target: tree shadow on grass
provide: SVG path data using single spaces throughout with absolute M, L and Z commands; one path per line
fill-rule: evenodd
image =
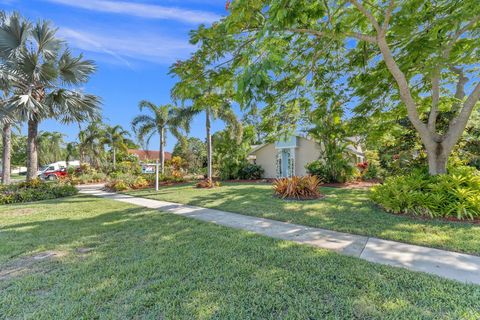
M 33 221 L 11 225 L 1 229 L 0 237 L 2 245 L 9 246 L 16 242 L 18 252 L 25 254 L 32 251 L 63 250 L 69 254 L 44 266 L 42 273 L 30 272 L 0 283 L 2 314 L 8 318 L 36 317 L 69 318 L 205 318 L 238 319 L 257 318 L 268 319 L 291 318 L 314 319 L 339 318 L 430 318 L 440 314 L 445 318 L 459 318 L 467 313 L 475 317 L 480 309 L 477 287 L 464 285 L 430 276 L 373 264 L 357 259 L 206 223 L 142 208 L 116 208 L 95 216 Z M 87 247 L 92 249 L 79 254 L 78 247 Z M 51 203 L 51 210 L 55 211 L 55 205 Z
M 390 214 L 374 205 L 368 198 L 368 190 L 329 188 L 321 188 L 322 193 L 326 194 L 325 198 L 312 201 L 287 201 L 274 197 L 272 190 L 265 184 L 229 183 L 217 189 L 207 190 L 196 189 L 192 186 L 170 187 L 162 188 L 158 193 L 152 190 L 147 190 L 132 193 L 138 196 L 149 198 L 183 203 L 249 215 L 338 231 L 439 248 L 448 250 L 480 255 L 480 226 L 467 223 L 417 219 L 413 217 Z M 198 194 L 192 195 L 197 190 Z

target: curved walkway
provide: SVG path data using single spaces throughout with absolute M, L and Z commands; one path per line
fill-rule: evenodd
M 102 191 L 103 185 L 78 186 L 81 193 L 106 198 L 188 217 L 225 226 L 249 231 L 274 238 L 286 240 L 332 250 L 342 254 L 358 257 L 367 261 L 409 269 L 415 271 L 420 271 L 467 283 L 472 283 L 480 285 L 480 257 L 397 242 L 321 229 L 261 218 L 254 217 L 212 209 L 136 197 L 121 194 Z

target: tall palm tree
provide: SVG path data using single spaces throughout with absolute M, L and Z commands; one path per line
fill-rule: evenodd
M 116 154 L 118 149 L 126 149 L 125 138 L 131 134 L 122 128 L 119 124 L 115 126 L 107 126 L 104 132 L 104 140 L 103 140 L 105 144 L 109 145 L 112 153 L 113 167 L 114 171 L 116 168 Z
M 2 128 L 2 144 L 3 148 L 2 155 L 2 175 L 1 180 L 3 184 L 10 184 L 11 180 L 11 167 L 12 133 L 12 121 L 14 120 L 9 117 L 2 117 L 0 124 Z M 3 77 L 3 71 L 0 70 L 0 89 L 3 93 L 3 96 L 0 105 L 2 109 L 6 107 L 6 102 L 10 94 L 11 85 L 10 81 L 7 77 Z M 8 55 L 0 51 L 0 57 L 2 64 L 9 59 Z M 0 25 L 3 25 L 5 22 L 7 17 L 4 12 L 0 12 Z
M 64 123 L 81 122 L 98 118 L 99 114 L 100 99 L 96 96 L 84 93 L 76 89 L 88 81 L 90 76 L 96 69 L 94 62 L 89 60 L 85 60 L 82 55 L 78 56 L 73 55 L 67 45 L 56 36 L 57 29 L 53 28 L 48 21 L 43 21 L 33 24 L 23 18 L 16 12 L 4 19 L 0 27 L 0 52 L 10 57 L 3 61 L 0 67 L 0 76 L 9 80 L 12 84 L 13 94 L 7 101 L 5 110 L 2 109 L 2 116 L 17 112 L 23 120 L 28 122 L 27 162 L 27 180 L 35 178 L 37 173 L 38 165 L 38 152 L 37 140 L 39 123 L 45 118 L 53 118 Z
M 205 113 L 205 121 L 207 152 L 207 178 L 211 180 L 213 175 L 212 168 L 212 144 L 211 121 L 217 119 L 223 120 L 226 123 L 229 130 L 233 131 L 236 137 L 242 138 L 242 125 L 238 120 L 231 106 L 231 102 L 235 94 L 235 89 L 231 80 L 232 76 L 231 71 L 227 70 L 216 71 L 206 68 L 209 64 L 200 50 L 189 59 L 185 61 L 177 61 L 170 69 L 170 74 L 177 76 L 179 80 L 174 86 L 171 91 L 171 95 L 174 100 L 179 100 L 183 103 L 188 102 L 192 104 L 190 107 L 183 107 L 181 112 L 189 121 L 195 115 L 201 113 Z
M 159 150 L 160 154 L 160 163 L 161 173 L 164 173 L 165 152 L 164 150 L 166 142 L 166 135 L 169 130 L 178 140 L 182 139 L 181 129 L 188 132 L 188 120 L 180 113 L 180 109 L 169 104 L 163 105 L 157 105 L 145 100 L 139 103 L 140 112 L 147 108 L 151 113 L 150 115 L 142 114 L 135 117 L 132 121 L 132 128 L 140 143 L 144 145 L 148 145 L 154 134 L 159 134 L 160 144 Z
M 201 113 L 205 114 L 206 145 L 207 147 L 207 177 L 210 181 L 213 176 L 213 149 L 211 127 L 212 120 L 220 119 L 227 125 L 227 129 L 231 131 L 230 134 L 237 137 L 241 138 L 243 133 L 242 126 L 235 114 L 230 104 L 226 103 L 222 104 L 221 107 L 215 107 L 215 105 L 198 104 L 194 100 L 194 105 L 190 107 L 184 107 L 181 112 L 188 121 L 192 120 L 193 116 Z M 196 100 L 201 103 L 201 99 Z
M 2 131 L 2 144 L 3 148 L 2 155 L 2 174 L 1 178 L 2 184 L 11 184 L 11 160 L 12 138 L 12 124 L 11 120 L 7 117 L 2 117 L 0 124 Z M 3 98 L 0 102 L 0 107 L 3 108 L 5 107 L 5 103 L 8 98 L 8 85 L 4 82 L 0 80 L 0 88 L 3 92 Z

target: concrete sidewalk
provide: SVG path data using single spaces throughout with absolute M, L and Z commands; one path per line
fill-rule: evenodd
M 175 214 L 238 229 L 245 230 L 271 237 L 295 242 L 332 250 L 342 254 L 358 257 L 368 261 L 434 274 L 446 278 L 468 283 L 480 284 L 480 257 L 391 241 L 315 228 L 272 220 L 216 210 L 156 200 L 135 197 L 127 195 L 101 191 L 102 185 L 79 186 L 80 193 L 106 198 Z

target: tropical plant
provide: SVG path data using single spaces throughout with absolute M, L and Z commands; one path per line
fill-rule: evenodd
M 140 112 L 147 108 L 152 114 L 150 115 L 142 114 L 135 117 L 132 121 L 132 127 L 135 134 L 136 134 L 140 144 L 148 146 L 149 143 L 154 134 L 158 134 L 160 139 L 159 147 L 160 155 L 160 163 L 161 173 L 164 173 L 165 169 L 165 152 L 166 136 L 168 131 L 174 135 L 179 141 L 183 136 L 180 129 L 184 129 L 187 133 L 189 128 L 187 119 L 181 114 L 180 109 L 170 104 L 162 105 L 156 105 L 148 101 L 143 100 L 139 104 Z
M 104 131 L 103 125 L 98 121 L 90 123 L 85 129 L 79 131 L 78 137 L 79 139 L 79 144 L 80 160 L 83 164 L 87 160 L 94 168 L 99 168 L 103 159 L 105 158 L 104 139 Z
M 109 146 L 112 153 L 113 170 L 117 169 L 116 168 L 116 160 L 117 150 L 121 150 L 126 152 L 127 148 L 126 141 L 126 137 L 130 135 L 130 133 L 122 128 L 119 124 L 114 126 L 108 126 L 104 129 L 103 133 L 104 139 L 103 137 L 103 142 Z
M 48 132 L 44 131 L 39 133 L 37 140 L 38 150 L 38 160 L 40 165 L 46 165 L 55 162 L 59 161 L 64 158 L 64 139 L 65 135 L 59 132 Z
M 478 53 L 480 49 L 480 7 L 477 1 L 443 1 L 393 0 L 372 2 L 360 0 L 335 1 L 269 0 L 265 1 L 232 1 L 228 7 L 229 15 L 210 27 L 201 26 L 191 34 L 191 42 L 199 47 L 191 59 L 204 63 L 209 72 L 223 72 L 232 76 L 225 82 L 235 82 L 243 108 L 250 108 L 260 101 L 265 104 L 266 118 L 289 125 L 299 119 L 309 97 L 313 96 L 312 88 L 325 88 L 322 82 L 330 76 L 330 61 L 339 60 L 334 66 L 338 68 L 338 83 L 348 83 L 347 89 L 355 98 L 350 105 L 356 106 L 355 111 L 367 121 L 372 114 L 388 112 L 394 109 L 408 118 L 421 140 L 428 157 L 429 174 L 433 175 L 446 173 L 448 159 L 463 133 L 468 120 L 480 98 L 480 80 L 478 70 Z
M 66 144 L 65 151 L 65 160 L 66 166 L 68 169 L 71 159 L 78 156 L 78 143 L 74 142 L 70 142 Z
M 254 180 L 261 179 L 264 173 L 264 169 L 260 166 L 255 164 L 247 163 L 239 170 L 239 178 L 242 179 Z
M 13 13 L 6 18 L 0 27 L 0 52 L 10 58 L 3 60 L 0 67 L 1 77 L 9 80 L 11 84 L 13 93 L 6 103 L 6 107 L 1 110 L 3 116 L 18 114 L 21 119 L 28 122 L 27 162 L 27 179 L 32 179 L 36 176 L 38 167 L 37 140 L 39 123 L 45 118 L 54 118 L 64 123 L 81 122 L 98 118 L 100 101 L 96 96 L 83 93 L 77 89 L 89 80 L 90 75 L 96 70 L 93 61 L 85 60 L 82 55 L 74 56 L 66 44 L 56 37 L 57 30 L 47 21 L 42 21 L 32 24 L 17 13 Z
M 387 178 L 383 184 L 372 188 L 371 199 L 387 211 L 399 214 L 406 214 L 424 216 L 434 218 L 452 218 L 460 220 L 469 219 L 480 219 L 480 172 L 474 168 L 470 167 L 455 166 L 450 168 L 448 174 L 436 176 L 430 176 L 426 169 L 417 169 L 407 175 L 392 177 Z
M 222 180 L 233 179 L 239 179 L 241 170 L 247 165 L 247 157 L 255 138 L 254 128 L 251 126 L 247 126 L 243 131 L 242 136 L 234 136 L 235 131 L 228 127 L 221 131 L 217 132 L 213 135 L 213 139 L 214 155 L 213 153 L 215 167 L 216 167 Z
M 273 184 L 274 194 L 278 197 L 284 199 L 308 200 L 313 199 L 317 199 L 321 197 L 321 195 L 319 191 L 319 187 L 321 182 L 319 178 L 315 176 L 294 176 L 289 178 L 282 178 L 274 180 Z
M 15 117 L 12 115 L 9 117 L 2 117 L 2 121 L 0 122 L 2 129 L 2 145 L 3 149 L 2 154 L 2 176 L 1 178 L 2 184 L 10 184 L 11 180 L 11 173 L 12 131 L 12 123 Z M 0 108 L 6 108 L 5 104 L 10 94 L 11 84 L 9 79 L 0 75 L 0 89 L 3 93 L 2 98 L 0 102 Z M 6 19 L 6 15 L 2 12 L 0 12 L 0 24 L 3 25 Z M 5 64 L 5 60 L 9 60 L 9 56 L 4 54 L 0 51 L 0 58 Z
M 188 171 L 192 173 L 198 173 L 201 169 L 206 167 L 207 159 L 207 155 L 205 142 L 195 137 L 190 137 L 181 139 L 176 143 L 173 149 L 172 156 L 178 156 L 185 160 L 187 167 Z
M 342 103 L 333 98 L 323 102 L 311 113 L 310 120 L 313 126 L 308 132 L 311 137 L 321 145 L 320 160 L 310 163 L 306 166 L 307 170 L 310 174 L 318 176 L 324 182 L 345 182 L 353 177 L 354 170 L 351 152 L 348 147 L 354 143 L 348 136 L 347 126 L 342 119 L 343 115 Z
M 231 75 L 222 73 L 212 72 L 205 70 L 205 61 L 202 61 L 202 56 L 197 59 L 192 58 L 183 62 L 179 61 L 171 67 L 171 73 L 177 76 L 179 80 L 175 85 L 171 92 L 173 99 L 182 101 L 182 103 L 189 101 L 193 104 L 188 107 L 183 107 L 181 113 L 185 119 L 191 120 L 193 116 L 202 113 L 205 115 L 205 122 L 207 153 L 207 179 L 212 180 L 213 174 L 213 161 L 212 144 L 211 121 L 217 119 L 222 120 L 234 132 L 236 137 L 241 137 L 243 129 L 234 112 L 232 106 L 232 100 L 234 93 L 233 88 L 228 80 Z

